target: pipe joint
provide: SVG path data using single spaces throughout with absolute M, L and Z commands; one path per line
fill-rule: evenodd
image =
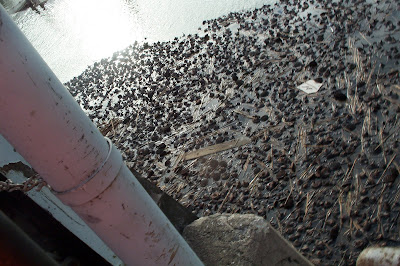
M 76 206 L 81 205 L 93 199 L 103 192 L 114 180 L 117 176 L 123 164 L 122 156 L 121 154 L 112 143 L 110 139 L 106 138 L 109 145 L 109 150 L 105 159 L 100 165 L 97 169 L 93 170 L 89 177 L 85 179 L 81 182 L 75 186 L 69 189 L 62 191 L 58 191 L 52 190 L 64 203 L 70 206 Z

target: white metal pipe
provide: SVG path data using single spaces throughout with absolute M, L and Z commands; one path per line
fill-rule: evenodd
M 59 192 L 57 196 L 66 204 L 71 206 L 121 259 L 128 265 L 202 265 L 202 263 L 125 165 L 119 152 L 112 144 L 105 139 L 68 92 L 0 5 L 0 132 L 51 186 L 54 190 Z

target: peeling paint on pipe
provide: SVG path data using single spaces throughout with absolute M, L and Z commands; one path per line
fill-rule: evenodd
M 4 9 L 0 7 L 0 132 L 32 166 L 53 189 L 59 192 L 57 196 L 74 210 L 127 265 L 202 265 L 202 263 L 124 164 L 120 152 L 106 141 L 99 131 L 84 113 L 79 106 L 10 18 Z

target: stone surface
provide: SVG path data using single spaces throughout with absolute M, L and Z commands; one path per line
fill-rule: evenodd
M 356 266 L 360 266 L 396 266 L 400 265 L 400 247 L 371 247 L 362 251 L 357 260 Z
M 292 245 L 287 241 L 276 231 L 261 217 L 250 214 L 216 214 L 206 217 L 202 217 L 186 227 L 183 234 L 184 237 L 206 266 L 207 265 L 313 265 L 296 251 Z

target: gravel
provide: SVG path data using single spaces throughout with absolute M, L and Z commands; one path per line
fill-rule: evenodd
M 90 66 L 79 76 L 65 84 L 88 115 L 122 152 L 126 163 L 201 217 L 220 212 L 257 214 L 264 217 L 304 255 L 317 265 L 354 265 L 358 254 L 367 246 L 391 246 L 400 244 L 400 220 L 399 135 L 400 89 L 399 73 L 400 1 L 320 1 L 285 1 L 248 12 L 234 13 L 214 20 L 204 21 L 196 34 L 178 37 L 169 42 L 136 44 Z M 323 84 L 317 93 L 307 94 L 296 87 L 310 79 Z M 188 152 L 203 149 L 216 152 L 189 160 L 184 159 Z M 224 150 L 220 146 L 244 139 L 248 141 Z

